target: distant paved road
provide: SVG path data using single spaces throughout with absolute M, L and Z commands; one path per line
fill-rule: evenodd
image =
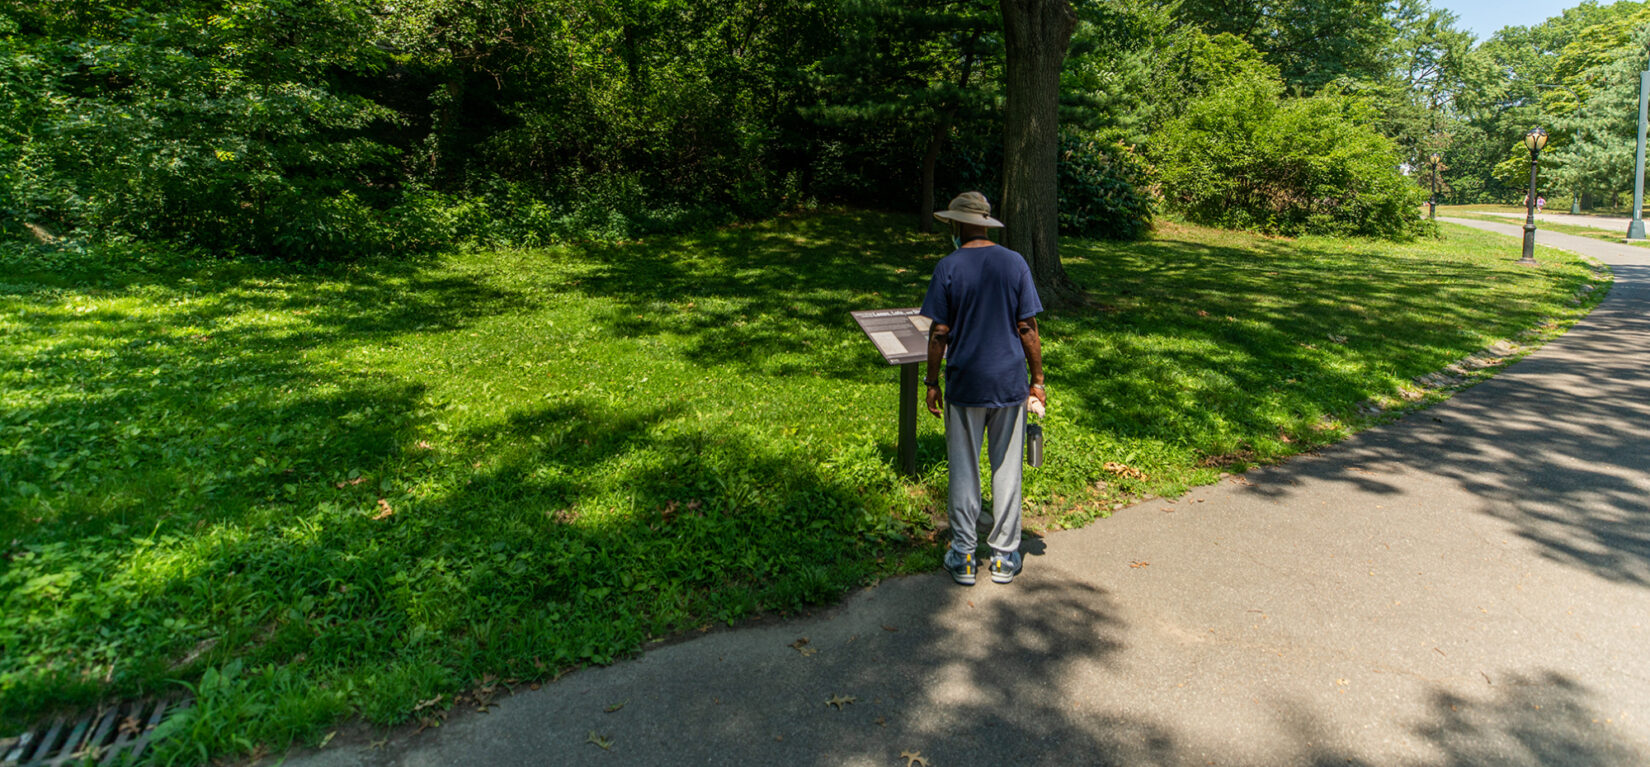
M 1650 754 L 1650 251 L 1540 231 L 1540 242 L 1593 255 L 1614 266 L 1617 283 L 1601 307 L 1566 334 L 1493 378 L 1440 404 L 1321 451 L 1167 501 L 1147 501 L 1085 528 L 1028 541 L 1026 572 L 1011 586 L 956 587 L 940 572 L 888 581 L 817 617 L 709 634 L 505 699 L 488 715 L 458 711 L 446 726 L 419 735 L 397 734 L 382 749 L 345 735 L 320 753 L 293 754 L 292 765 L 856 765 L 905 767 L 901 752 L 921 753 L 931 767 L 994 765 L 1529 767 L 1552 765 L 1645 767 Z M 1518 226 L 1460 220 L 1465 225 L 1518 236 Z M 611 751 L 586 742 L 592 732 L 611 740 Z
M 1630 218 L 1584 216 L 1556 213 L 1542 213 L 1535 216 L 1538 222 L 1545 221 L 1560 224 L 1586 227 L 1618 232 L 1625 237 L 1630 222 Z M 1481 214 L 1516 219 L 1520 221 L 1526 218 L 1527 214 L 1483 211 L 1472 211 Z

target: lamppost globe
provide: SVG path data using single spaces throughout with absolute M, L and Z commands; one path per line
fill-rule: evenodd
M 1431 165 L 1436 168 L 1440 165 L 1441 159 L 1440 154 L 1435 153 L 1430 156 L 1429 160 Z
M 1538 126 L 1526 135 L 1524 143 L 1529 150 L 1532 156 L 1532 161 L 1543 150 L 1547 143 L 1548 137 L 1547 133 Z

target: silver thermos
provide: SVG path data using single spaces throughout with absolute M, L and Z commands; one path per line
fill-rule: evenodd
M 1027 422 L 1026 431 L 1026 454 L 1029 465 L 1033 467 L 1040 467 L 1043 462 L 1043 451 L 1044 445 L 1043 430 L 1040 424 Z

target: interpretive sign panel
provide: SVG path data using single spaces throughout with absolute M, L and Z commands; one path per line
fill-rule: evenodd
M 920 308 L 905 308 L 851 312 L 852 316 L 876 347 L 888 364 L 899 365 L 924 361 L 927 355 L 927 343 L 930 320 L 918 314 Z
M 919 402 L 918 383 L 919 363 L 926 361 L 930 320 L 919 315 L 920 307 L 850 312 L 852 316 L 888 363 L 901 367 L 901 385 L 899 407 L 898 452 L 901 471 L 908 476 L 916 476 L 916 425 Z

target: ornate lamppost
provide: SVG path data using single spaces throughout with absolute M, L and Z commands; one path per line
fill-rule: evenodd
M 1534 252 L 1536 227 L 1534 218 L 1535 204 L 1537 197 L 1536 185 L 1539 154 L 1547 143 L 1547 134 L 1538 126 L 1526 135 L 1524 142 L 1530 153 L 1531 163 L 1530 185 L 1526 200 L 1527 208 L 1527 218 L 1524 226 L 1523 249 L 1520 264 L 1535 265 Z
M 1431 197 L 1429 201 L 1429 220 L 1436 220 L 1436 212 L 1438 185 L 1438 175 L 1440 167 L 1441 158 L 1438 153 L 1432 153 L 1429 158 L 1429 164 L 1431 168 Z

